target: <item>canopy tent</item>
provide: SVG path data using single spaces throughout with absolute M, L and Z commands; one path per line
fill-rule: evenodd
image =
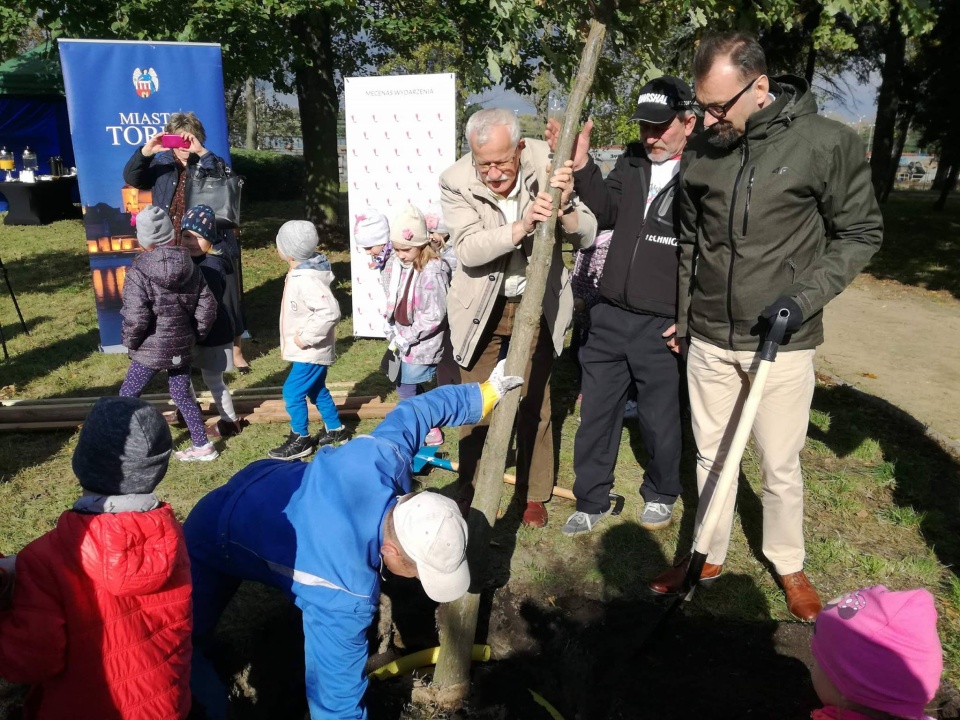
M 0 64 L 0 96 L 42 96 L 64 98 L 64 86 L 60 62 L 56 50 L 51 43 L 43 43 L 17 57 Z
M 26 146 L 36 151 L 40 173 L 49 173 L 49 157 L 60 156 L 66 168 L 75 164 L 64 92 L 62 73 L 58 55 L 52 43 L 44 43 L 0 65 L 0 145 L 14 153 L 17 170 L 21 169 L 21 156 Z M 5 210 L 5 201 L 0 194 L 0 210 Z

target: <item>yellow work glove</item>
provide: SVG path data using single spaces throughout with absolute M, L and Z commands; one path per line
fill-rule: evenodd
M 483 417 L 489 415 L 502 397 L 509 391 L 522 385 L 524 381 L 522 376 L 504 376 L 504 368 L 506 360 L 501 360 L 496 366 L 488 379 L 480 385 L 483 403 Z

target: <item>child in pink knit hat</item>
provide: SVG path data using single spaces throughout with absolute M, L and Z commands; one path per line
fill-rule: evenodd
M 811 647 L 815 661 L 811 673 L 814 687 L 825 707 L 812 713 L 812 720 L 886 720 L 891 719 L 930 720 L 923 711 L 937 692 L 943 667 L 942 650 L 936 629 L 937 615 L 932 594 L 922 589 L 894 592 L 881 585 L 858 590 L 828 603 L 816 620 Z

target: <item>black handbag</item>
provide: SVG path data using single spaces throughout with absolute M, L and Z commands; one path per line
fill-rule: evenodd
M 238 228 L 240 223 L 241 190 L 244 183 L 244 178 L 233 173 L 227 168 L 222 176 L 201 176 L 197 167 L 193 175 L 187 175 L 185 190 L 185 208 L 189 209 L 198 205 L 209 205 L 214 211 L 218 229 Z

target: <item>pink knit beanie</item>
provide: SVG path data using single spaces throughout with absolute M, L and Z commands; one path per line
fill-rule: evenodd
M 942 651 L 936 628 L 937 616 L 932 595 L 923 589 L 894 592 L 881 585 L 856 591 L 830 602 L 818 616 L 814 629 L 811 649 L 818 664 L 844 697 L 864 707 L 912 720 L 925 718 L 924 709 L 937 692 L 943 668 Z

